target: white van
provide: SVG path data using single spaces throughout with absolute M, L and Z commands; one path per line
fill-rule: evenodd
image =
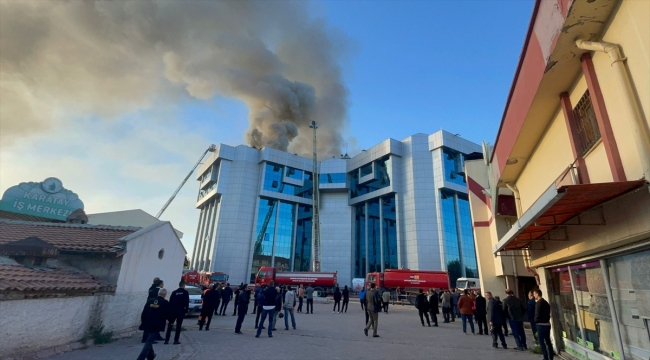
M 467 289 L 468 290 L 481 290 L 480 281 L 478 278 L 464 278 L 462 277 L 457 279 L 456 284 L 456 288 L 463 290 Z

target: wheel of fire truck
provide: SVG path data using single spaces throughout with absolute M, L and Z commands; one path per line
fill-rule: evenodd
M 416 295 L 414 294 L 408 294 L 407 297 L 408 300 L 410 305 L 415 305 Z

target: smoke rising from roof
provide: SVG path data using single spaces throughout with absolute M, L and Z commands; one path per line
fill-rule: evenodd
M 68 116 L 91 115 L 108 118 L 151 106 L 159 99 L 178 100 L 187 95 L 200 99 L 209 99 L 217 94 L 242 100 L 248 107 L 250 125 L 246 135 L 247 144 L 258 147 L 266 146 L 306 154 L 311 154 L 312 139 L 309 124 L 313 119 L 319 123 L 319 154 L 339 155 L 342 143 L 341 131 L 346 127 L 348 93 L 342 79 L 339 61 L 347 43 L 345 38 L 327 27 L 323 20 L 311 18 L 305 2 L 259 1 L 85 1 L 9 1 L 0 3 L 0 114 L 3 142 L 63 124 Z

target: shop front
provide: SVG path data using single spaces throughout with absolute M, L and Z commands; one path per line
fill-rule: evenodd
M 594 256 L 594 260 L 557 267 L 546 268 L 546 284 L 549 304 L 551 304 L 555 343 L 559 350 L 563 350 L 581 359 L 650 359 L 650 246 L 641 249 L 604 256 Z

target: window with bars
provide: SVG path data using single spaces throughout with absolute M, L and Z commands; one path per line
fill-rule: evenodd
M 582 153 L 583 155 L 589 151 L 601 138 L 601 136 L 590 96 L 588 89 L 573 109 L 574 120 L 576 122 L 578 134 L 580 138 L 582 147 Z

